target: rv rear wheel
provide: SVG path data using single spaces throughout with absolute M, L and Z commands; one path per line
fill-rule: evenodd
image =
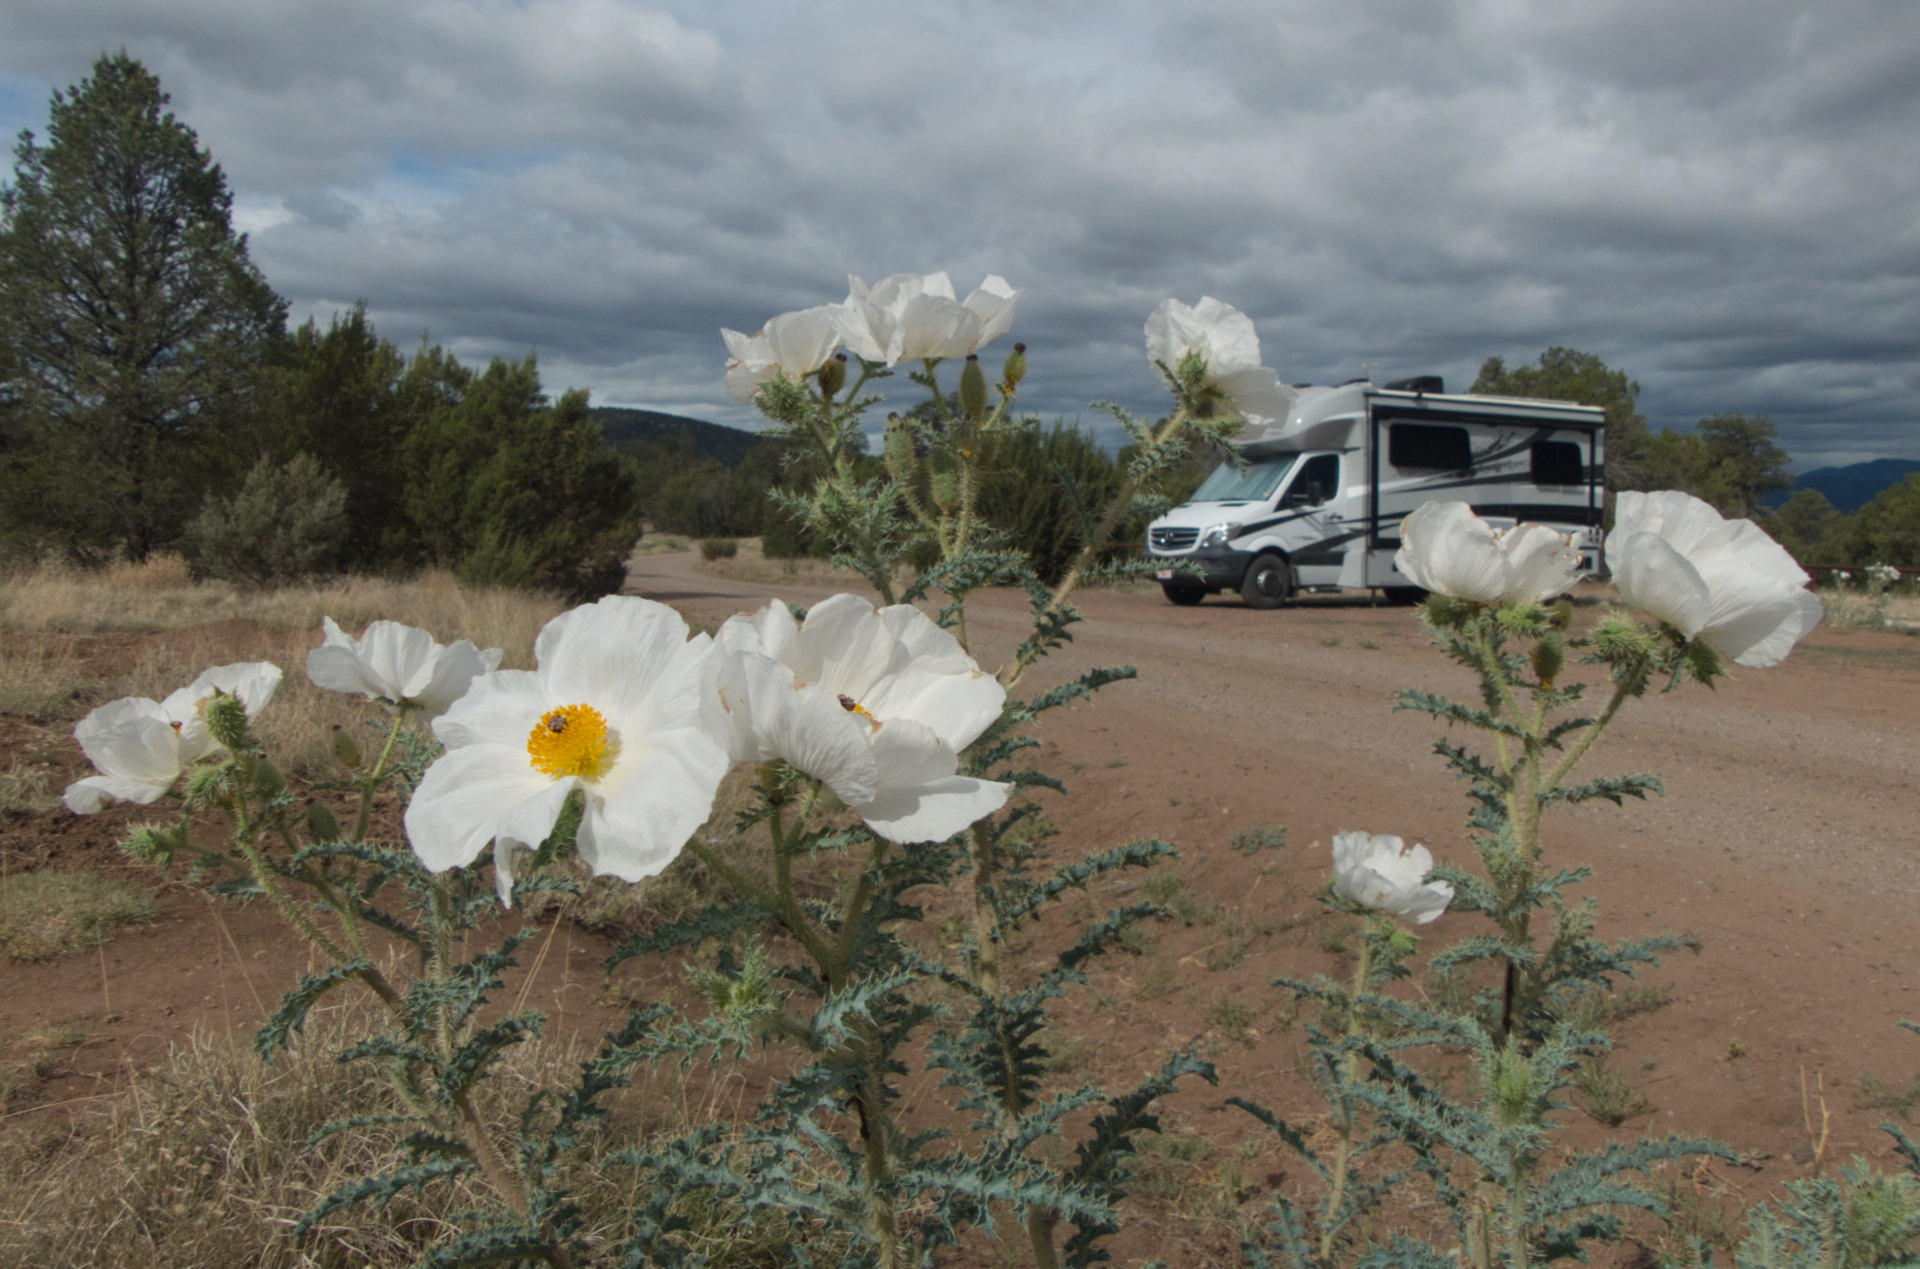
M 1170 583 L 1163 583 L 1163 592 L 1168 600 L 1175 605 L 1190 606 L 1201 603 L 1207 591 L 1199 586 Z
M 1421 603 L 1427 596 L 1427 592 L 1420 587 L 1408 586 L 1393 586 L 1383 588 L 1385 597 L 1391 603 L 1398 605 L 1411 605 Z
M 1293 591 L 1293 577 L 1289 564 L 1278 555 L 1265 554 L 1256 558 L 1249 567 L 1241 586 L 1242 597 L 1248 607 L 1258 609 L 1271 609 L 1280 606 Z

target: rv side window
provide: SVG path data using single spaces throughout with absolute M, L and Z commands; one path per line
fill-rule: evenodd
M 1531 476 L 1535 485 L 1577 485 L 1585 483 L 1585 474 L 1580 445 L 1574 442 L 1538 441 L 1531 448 Z
M 1396 423 L 1391 426 L 1389 433 L 1389 461 L 1395 468 L 1408 469 L 1463 470 L 1471 467 L 1471 449 L 1467 429 L 1459 427 Z
M 1286 494 L 1282 505 L 1292 507 L 1319 507 L 1339 493 L 1339 458 L 1335 455 L 1321 455 L 1310 459 L 1303 467 Z

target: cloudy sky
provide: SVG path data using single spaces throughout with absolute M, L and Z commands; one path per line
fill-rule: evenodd
M 1438 372 L 1463 389 L 1489 354 L 1524 363 L 1556 343 L 1591 351 L 1636 378 L 1653 424 L 1683 428 L 1714 411 L 1772 415 L 1799 467 L 1920 454 L 1920 5 L 1901 0 L 1181 0 L 1001 0 L 637 3 L 615 0 L 10 0 L 0 8 L 0 127 L 43 129 L 49 92 L 78 80 L 102 49 L 125 48 L 159 74 L 179 113 L 224 166 L 257 261 L 299 318 L 330 315 L 363 297 L 383 333 L 408 346 L 424 331 L 471 357 L 538 351 L 548 387 L 590 386 L 595 399 L 753 426 L 719 389 L 722 325 L 752 331 L 775 313 L 844 298 L 847 276 L 947 270 L 963 294 L 991 271 L 1023 289 L 1013 333 L 1032 349 L 1024 406 L 1071 419 L 1101 397 L 1153 412 L 1162 402 L 1141 348 L 1141 323 L 1162 297 L 1216 295 L 1255 317 L 1268 364 L 1301 383 Z

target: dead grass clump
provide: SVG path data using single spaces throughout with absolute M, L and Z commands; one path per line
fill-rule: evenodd
M 59 803 L 53 792 L 50 774 L 45 767 L 31 764 L 14 763 L 0 773 L 0 817 L 48 814 L 57 808 Z
M 154 908 L 153 894 L 122 882 L 80 873 L 45 869 L 11 876 L 0 887 L 0 946 L 13 960 L 38 961 L 97 946 L 107 940 L 121 925 L 151 920 Z
M 88 678 L 82 659 L 69 640 L 42 638 L 0 638 L 0 714 L 10 714 L 45 721 L 60 717 L 85 693 Z
M 369 1064 L 336 1062 L 338 1048 L 381 1024 L 364 1003 L 346 998 L 311 1014 L 304 1041 L 267 1067 L 244 1040 L 197 1039 L 156 1070 L 131 1075 L 129 1089 L 74 1126 L 0 1143 L 0 1263 L 59 1269 L 128 1264 L 170 1269 L 244 1265 L 275 1269 L 363 1269 L 414 1264 L 459 1210 L 494 1206 L 494 1197 L 479 1178 L 443 1181 L 397 1195 L 383 1211 L 369 1201 L 334 1213 L 297 1246 L 290 1231 L 303 1214 L 347 1181 L 395 1169 L 407 1161 L 396 1145 L 406 1126 L 371 1127 L 330 1137 L 309 1151 L 307 1138 L 330 1119 L 394 1110 L 389 1088 Z M 688 1104 L 684 1075 L 670 1066 L 658 1074 L 642 1069 L 605 1124 L 586 1128 L 589 1150 L 563 1159 L 560 1180 L 582 1205 L 588 1256 L 613 1256 L 645 1185 L 630 1168 L 594 1166 L 590 1160 L 659 1130 L 681 1131 L 714 1108 Z M 588 1053 L 568 1043 L 538 1039 L 511 1049 L 499 1076 L 483 1084 L 482 1113 L 507 1140 L 529 1087 L 571 1085 Z M 689 1203 L 687 1240 L 718 1264 L 782 1264 L 787 1224 L 775 1215 L 749 1217 L 733 1207 Z

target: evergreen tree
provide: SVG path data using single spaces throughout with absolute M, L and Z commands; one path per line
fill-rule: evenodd
M 245 238 L 233 232 L 226 179 L 189 127 L 174 118 L 157 78 L 124 52 L 99 58 L 90 77 L 52 99 L 46 145 L 25 131 L 17 144 L 14 184 L 0 193 L 0 358 L 13 435 L 6 496 L 16 527 L 84 554 L 117 547 L 136 560 L 176 539 L 209 487 L 245 470 L 255 456 L 222 443 L 251 414 L 258 360 L 284 327 L 284 306 L 249 259 Z

